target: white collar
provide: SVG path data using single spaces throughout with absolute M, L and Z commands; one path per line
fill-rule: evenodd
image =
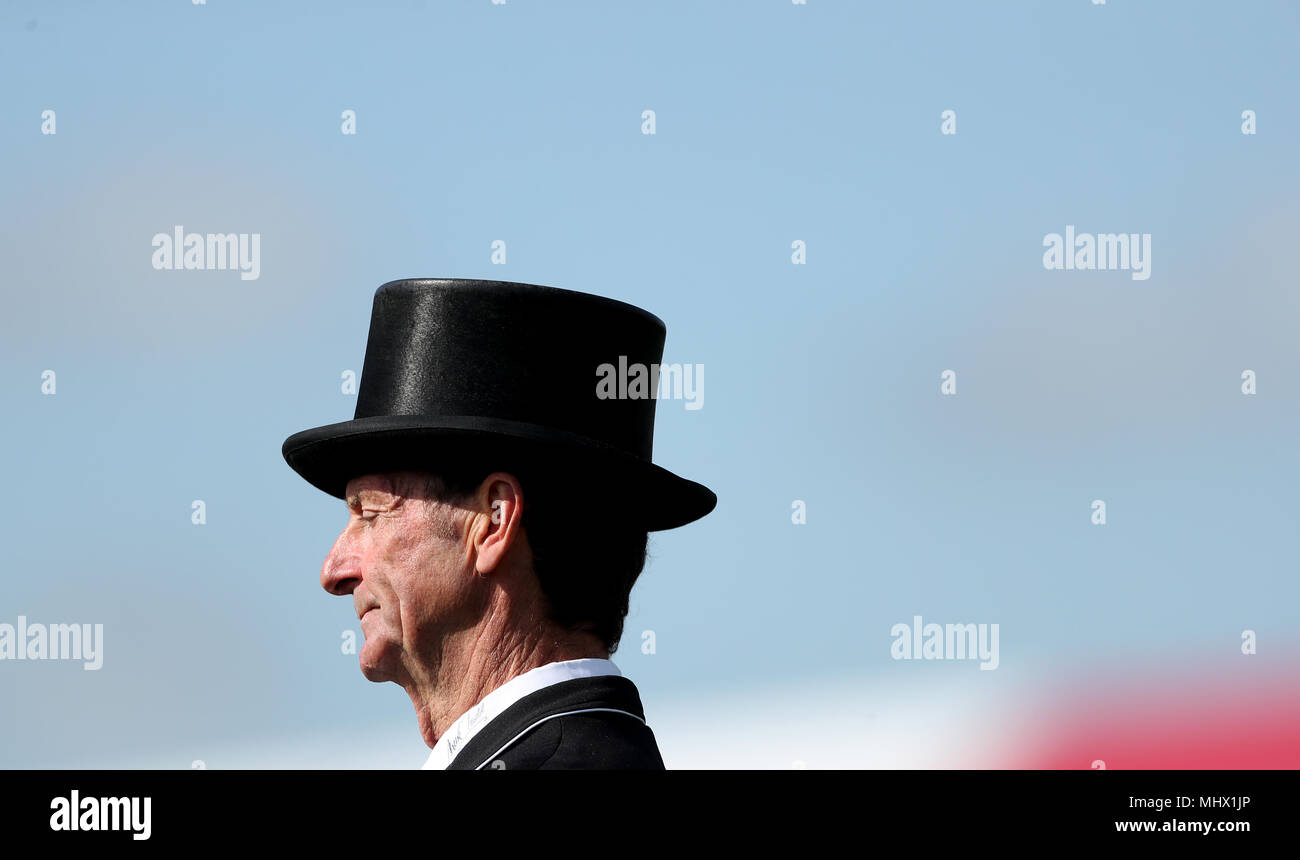
M 422 769 L 427 770 L 445 770 L 460 750 L 485 726 L 517 701 L 538 690 L 570 679 L 611 675 L 621 676 L 621 671 L 608 659 L 584 658 L 549 663 L 519 675 L 492 691 L 468 711 L 460 716 L 437 741 Z

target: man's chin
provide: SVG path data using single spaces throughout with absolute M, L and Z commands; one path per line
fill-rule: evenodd
M 385 656 L 381 654 L 370 654 L 363 648 L 359 656 L 359 667 L 364 677 L 368 680 L 374 682 L 385 682 L 394 680 L 394 675 Z

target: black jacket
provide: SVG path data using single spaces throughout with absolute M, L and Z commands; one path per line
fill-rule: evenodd
M 549 769 L 665 769 L 652 731 L 646 724 L 637 688 L 628 678 L 612 675 L 567 680 L 541 689 L 520 699 L 477 732 L 453 758 L 448 770 L 499 769 L 526 770 Z

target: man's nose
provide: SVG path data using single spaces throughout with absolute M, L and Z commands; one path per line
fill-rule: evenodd
M 335 542 L 323 564 L 321 572 L 321 586 L 328 592 L 335 595 L 350 595 L 361 581 L 359 558 L 347 536 L 346 529 Z

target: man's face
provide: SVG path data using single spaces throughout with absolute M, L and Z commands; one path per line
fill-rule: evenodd
M 350 518 L 322 566 L 321 586 L 332 594 L 351 594 L 365 640 L 358 660 L 363 673 L 370 681 L 394 681 L 405 686 L 409 680 L 420 679 L 439 665 L 445 637 L 474 623 L 476 599 L 474 568 L 456 531 L 464 526 L 463 511 L 428 499 L 421 475 L 409 472 L 362 476 L 349 482 L 346 492 Z

